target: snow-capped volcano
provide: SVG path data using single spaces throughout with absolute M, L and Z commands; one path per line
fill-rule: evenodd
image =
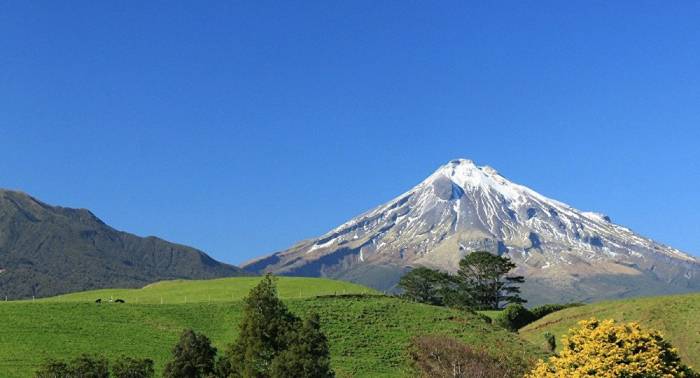
M 249 263 L 244 268 L 256 272 L 269 271 L 282 274 L 324 276 L 350 280 L 389 290 L 401 274 L 412 267 L 424 265 L 454 272 L 458 267 L 458 261 L 466 253 L 476 250 L 486 250 L 509 256 L 518 266 L 519 273 L 526 276 L 525 296 L 535 303 L 559 300 L 584 300 L 635 295 L 700 290 L 700 262 L 679 250 L 657 243 L 613 222 L 603 214 L 579 211 L 563 203 L 547 198 L 524 186 L 513 183 L 488 166 L 478 166 L 470 160 L 458 159 L 445 164 L 417 186 L 393 200 L 349 221 L 318 238 L 301 242 L 289 249 Z

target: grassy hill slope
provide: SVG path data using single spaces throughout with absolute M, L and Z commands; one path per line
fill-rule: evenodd
M 236 338 L 244 304 L 239 300 L 224 302 L 225 296 L 213 296 L 212 302 L 172 304 L 149 304 L 129 302 L 125 304 L 92 304 L 95 292 L 34 301 L 0 302 L 0 317 L 3 321 L 3 330 L 0 334 L 0 371 L 3 377 L 27 377 L 45 358 L 69 358 L 85 352 L 99 352 L 111 358 L 124 354 L 155 359 L 159 375 L 171 350 L 183 328 L 191 327 L 208 335 L 219 349 Z M 407 302 L 391 297 L 358 295 L 296 298 L 298 285 L 302 287 L 302 295 L 310 295 L 309 286 L 321 293 L 341 288 L 347 288 L 346 283 L 311 278 L 302 285 L 300 279 L 281 277 L 278 283 L 279 289 L 286 302 L 294 313 L 304 316 L 313 311 L 321 316 L 322 326 L 330 341 L 333 366 L 339 377 L 388 377 L 411 376 L 406 349 L 412 336 L 426 334 L 444 334 L 458 338 L 472 345 L 483 346 L 495 352 L 505 352 L 523 358 L 540 357 L 542 352 L 517 336 L 485 322 L 476 315 L 449 309 Z M 197 282 L 172 283 L 166 282 L 141 289 L 158 288 L 163 295 L 174 303 L 183 293 L 170 294 L 166 287 L 196 287 L 204 284 Z M 207 281 L 210 287 L 218 287 L 224 280 Z M 239 297 L 248 291 L 241 287 Z M 90 302 L 79 301 L 81 295 Z
M 553 313 L 521 329 L 520 334 L 526 339 L 540 344 L 546 331 L 556 334 L 558 344 L 561 344 L 561 336 L 567 333 L 568 329 L 575 327 L 577 321 L 593 317 L 601 319 L 613 319 L 626 322 L 637 321 L 643 326 L 659 330 L 679 351 L 684 362 L 700 369 L 700 315 L 700 293 L 692 294 L 638 298 L 632 299 L 602 302 L 568 309 Z
M 214 302 L 227 302 L 243 299 L 253 287 L 259 283 L 262 277 L 235 277 L 229 278 L 206 280 L 182 280 L 164 281 L 151 284 L 139 289 L 102 289 L 68 294 L 37 300 L 44 302 L 94 302 L 98 297 L 104 300 L 122 298 L 128 303 L 141 304 L 161 304 L 161 298 L 163 304 L 205 303 Z M 292 277 L 277 277 L 279 297 L 283 299 L 298 299 L 325 295 L 356 294 L 380 294 L 373 289 L 347 282 L 320 278 Z

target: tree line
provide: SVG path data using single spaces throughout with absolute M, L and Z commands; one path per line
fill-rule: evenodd
M 399 285 L 405 298 L 419 302 L 435 305 L 482 310 L 497 310 L 508 304 L 522 304 L 527 302 L 520 295 L 520 289 L 518 285 L 524 283 L 524 276 L 508 275 L 516 266 L 509 258 L 492 254 L 484 251 L 475 251 L 464 256 L 459 263 L 459 269 L 455 275 L 425 267 L 419 267 L 404 275 L 399 281 Z

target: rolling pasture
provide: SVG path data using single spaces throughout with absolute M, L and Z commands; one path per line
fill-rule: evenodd
M 562 337 L 571 328 L 575 327 L 578 321 L 595 317 L 599 319 L 614 319 L 621 322 L 638 322 L 644 327 L 649 327 L 657 330 L 678 349 L 682 359 L 687 364 L 696 368 L 700 368 L 700 293 L 639 298 L 601 302 L 562 310 L 548 315 L 537 321 L 528 325 L 519 331 L 522 337 L 536 344 L 541 344 L 544 332 L 552 332 L 555 336 L 560 347 Z
M 220 350 L 235 339 L 244 304 L 240 301 L 257 282 L 256 278 L 246 277 L 207 281 L 172 281 L 155 284 L 136 290 L 103 290 L 73 294 L 33 301 L 0 302 L 0 317 L 3 321 L 3 330 L 0 334 L 0 371 L 3 377 L 29 377 L 37 366 L 48 358 L 70 358 L 83 353 L 100 353 L 111 359 L 123 355 L 153 358 L 159 375 L 181 331 L 188 327 L 207 334 Z M 542 351 L 514 334 L 487 323 L 477 315 L 467 312 L 414 303 L 379 295 L 370 295 L 375 292 L 362 286 L 322 279 L 281 277 L 278 282 L 280 295 L 295 314 L 303 317 L 312 312 L 320 314 L 323 328 L 330 341 L 333 367 L 339 377 L 389 377 L 412 376 L 407 348 L 412 336 L 427 334 L 443 334 L 455 337 L 475 346 L 482 346 L 496 353 L 504 353 L 517 360 L 531 360 L 544 355 Z M 113 297 L 125 299 L 127 303 L 93 303 L 96 298 Z
M 163 281 L 151 284 L 139 289 L 105 289 L 79 292 L 41 299 L 36 301 L 52 303 L 83 303 L 92 302 L 99 298 L 105 301 L 118 298 L 132 304 L 181 304 L 196 303 L 229 302 L 243 299 L 253 287 L 259 283 L 262 277 L 234 277 L 208 280 L 179 280 Z M 284 299 L 295 299 L 329 295 L 358 294 L 381 294 L 373 289 L 348 282 L 319 278 L 293 277 L 277 277 L 279 298 Z

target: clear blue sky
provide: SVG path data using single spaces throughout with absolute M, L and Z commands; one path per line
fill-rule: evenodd
M 0 187 L 23 190 L 51 204 L 89 208 L 110 225 L 141 235 L 154 235 L 203 249 L 218 259 L 238 263 L 317 235 L 409 189 L 446 161 L 460 156 L 495 167 L 508 178 L 578 208 L 603 212 L 635 231 L 694 254 L 700 255 L 700 3 L 691 1 L 558 1 L 452 2 L 305 1 L 301 2 L 231 1 L 186 2 L 20 1 L 0 3 Z

